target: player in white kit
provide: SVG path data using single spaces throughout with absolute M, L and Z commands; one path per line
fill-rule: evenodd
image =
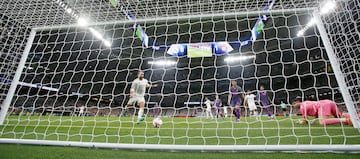
M 211 102 L 206 96 L 205 98 L 206 112 L 206 117 L 208 120 L 209 116 L 213 119 L 213 115 L 211 111 Z
M 252 94 L 250 90 L 248 90 L 245 97 L 244 103 L 247 104 L 248 107 L 250 112 L 250 117 L 251 115 L 256 117 L 256 119 L 258 119 L 257 106 L 256 108 L 255 99 L 256 96 L 253 94 Z
M 146 88 L 149 87 L 157 87 L 157 85 L 153 85 L 149 84 L 148 79 L 147 81 L 144 77 L 144 72 L 140 70 L 138 73 L 138 78 L 133 81 L 131 86 L 130 93 L 130 98 L 127 104 L 126 108 L 129 106 L 133 105 L 135 102 L 140 107 L 138 113 L 138 118 L 136 123 L 139 123 L 145 119 L 143 115 L 144 115 L 145 99 L 144 95 L 145 97 Z

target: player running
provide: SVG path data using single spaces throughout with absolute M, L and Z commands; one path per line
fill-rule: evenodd
M 272 102 L 267 94 L 266 90 L 265 92 L 265 88 L 262 84 L 260 87 L 259 96 L 259 98 L 257 98 L 261 101 L 258 103 L 261 103 L 262 107 L 266 109 L 268 116 L 269 119 L 274 119 L 274 117 L 270 107 L 272 103 Z
M 237 80 L 232 80 L 231 83 L 232 86 L 231 86 L 228 98 L 228 105 L 232 106 L 231 107 L 231 113 L 230 117 L 234 116 L 233 115 L 234 109 L 235 109 L 236 118 L 236 122 L 239 122 L 240 120 L 240 115 L 241 115 L 240 111 L 240 107 L 242 103 L 242 98 L 243 100 L 244 96 L 242 93 L 242 89 L 237 85 Z
M 138 124 L 139 123 L 145 119 L 143 116 L 144 114 L 145 100 L 144 95 L 145 97 L 145 92 L 147 87 L 157 87 L 157 85 L 153 85 L 149 84 L 148 80 L 144 78 L 144 72 L 140 70 L 138 73 L 138 76 L 132 83 L 130 91 L 130 98 L 125 108 L 126 108 L 134 104 L 135 103 L 137 103 L 140 108 L 138 112 L 138 118 L 136 123 Z

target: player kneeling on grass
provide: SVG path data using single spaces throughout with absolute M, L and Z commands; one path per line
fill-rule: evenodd
M 134 104 L 134 102 L 138 103 L 138 104 L 140 108 L 138 114 L 138 118 L 136 123 L 139 123 L 145 119 L 143 115 L 144 115 L 145 100 L 144 96 L 145 96 L 146 87 L 155 87 L 158 85 L 150 85 L 148 81 L 144 77 L 144 73 L 143 71 L 139 71 L 138 74 L 138 78 L 133 81 L 131 86 L 130 93 L 130 98 L 127 104 L 127 106 L 130 106 Z
M 298 97 L 294 100 L 293 105 L 295 107 L 299 107 L 303 117 L 304 118 L 300 120 L 296 123 L 303 124 L 307 124 L 308 120 L 308 116 L 316 118 L 315 119 L 312 123 L 316 122 L 314 121 L 319 121 L 319 124 L 324 125 L 338 124 L 341 123 L 350 124 L 350 120 L 348 120 L 345 118 L 340 118 L 341 116 L 342 115 L 337 106 L 336 103 L 330 100 L 309 101 L 303 101 L 302 103 L 301 97 Z M 332 116 L 336 118 L 331 118 Z

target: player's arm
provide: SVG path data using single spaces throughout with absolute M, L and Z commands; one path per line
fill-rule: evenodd
M 298 124 L 302 124 L 303 125 L 308 123 L 308 118 L 307 114 L 304 109 L 299 108 L 301 109 L 300 110 L 302 114 L 303 119 L 299 119 L 297 122 Z
M 133 82 L 130 89 L 130 98 L 134 97 L 135 89 L 135 84 L 136 86 L 135 82 Z
M 248 98 L 246 96 L 244 99 L 244 106 L 248 105 L 247 102 Z
M 227 103 L 228 103 L 229 106 L 230 104 L 231 99 L 232 95 L 231 92 L 229 92 L 228 99 Z
M 158 86 L 157 84 L 152 84 L 148 83 L 146 87 L 149 88 L 154 88 Z
M 270 98 L 267 92 L 267 98 L 270 103 L 273 104 L 273 102 Z

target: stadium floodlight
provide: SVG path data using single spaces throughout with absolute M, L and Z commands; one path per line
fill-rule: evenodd
M 88 25 L 88 22 L 85 18 L 79 17 L 77 21 L 77 24 L 80 26 L 84 27 Z
M 297 37 L 303 36 L 304 34 L 304 30 L 303 29 L 301 30 L 297 33 Z
M 72 9 L 71 8 L 67 8 L 66 11 L 67 13 L 71 14 L 72 13 Z
M 111 42 L 106 40 L 103 40 L 104 45 L 108 47 L 112 46 L 111 45 Z
M 226 62 L 230 62 L 241 61 L 255 58 L 255 55 L 250 55 L 252 56 L 230 56 L 225 58 L 224 61 Z
M 91 27 L 89 27 L 90 32 L 97 38 L 103 42 L 105 46 L 110 47 L 111 46 L 111 42 L 105 39 L 98 31 Z
M 156 61 L 149 61 L 148 64 L 162 66 L 169 66 L 177 64 L 177 62 L 176 61 L 166 60 L 158 60 Z
M 320 10 L 320 14 L 326 14 L 334 10 L 336 6 L 335 2 L 331 0 L 328 1 L 322 6 Z
M 310 27 L 316 24 L 316 20 L 317 19 L 313 18 L 308 22 L 307 26 Z
M 104 39 L 102 35 L 96 30 L 94 28 L 90 27 L 89 29 L 92 34 L 97 38 L 101 40 L 103 40 Z

